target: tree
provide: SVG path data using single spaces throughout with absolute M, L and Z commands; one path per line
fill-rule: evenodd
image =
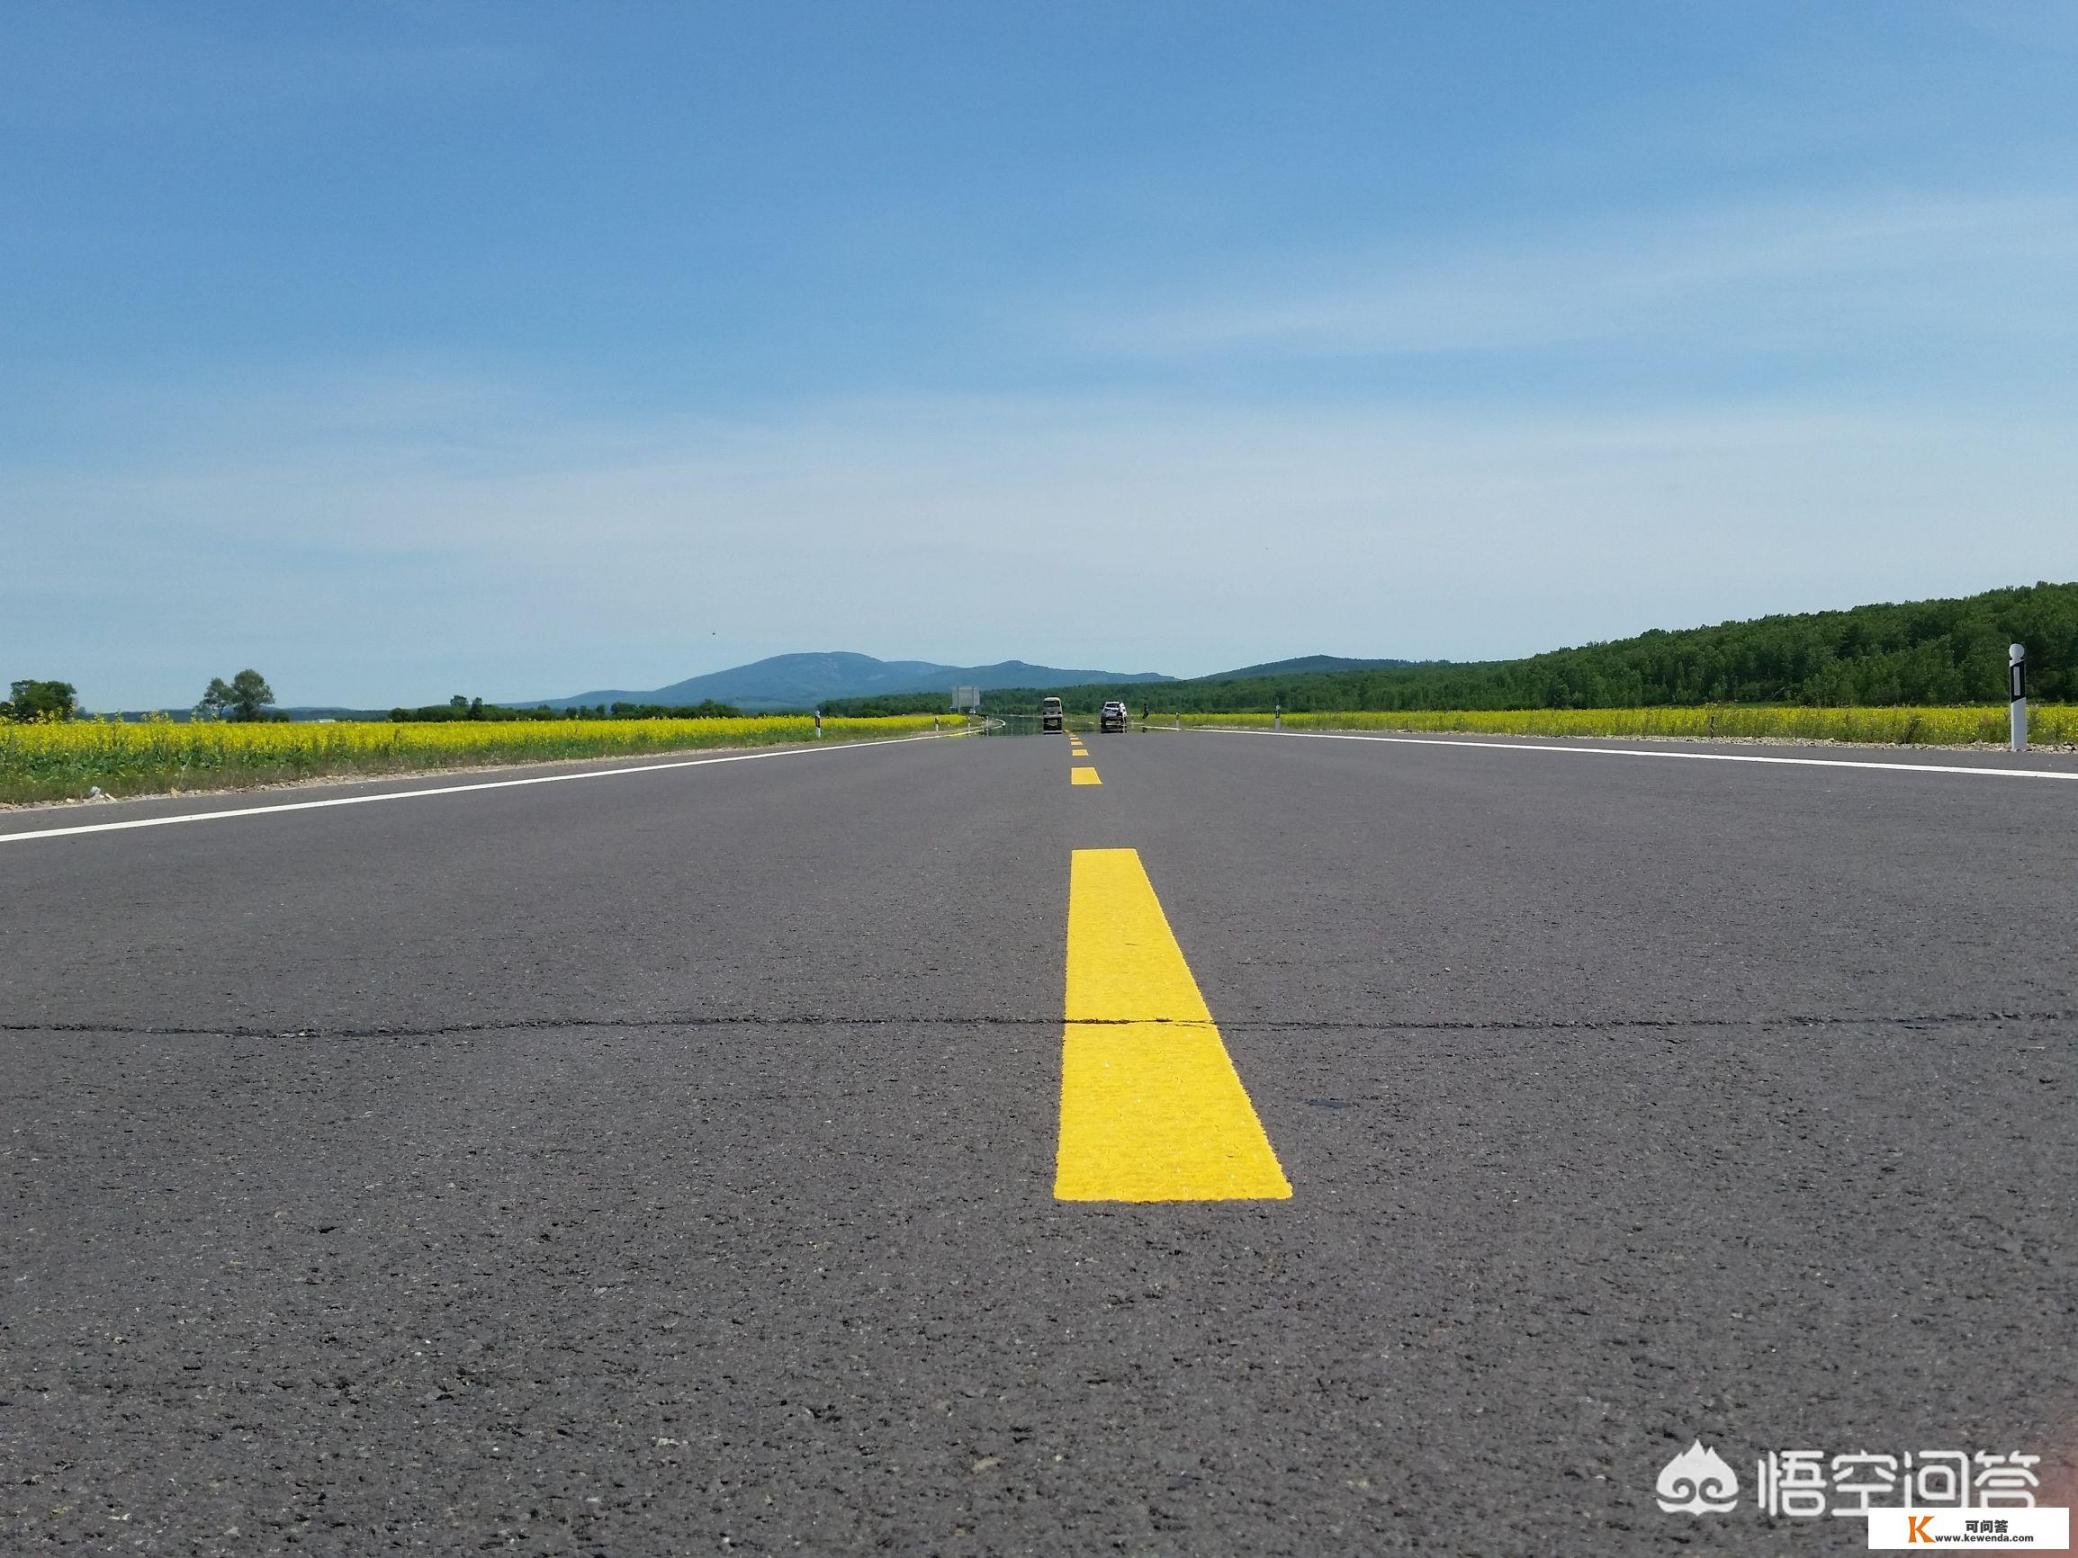
M 70 683 L 52 680 L 23 679 L 11 682 L 9 700 L 0 716 L 24 721 L 34 719 L 67 720 L 77 713 L 76 688 Z
M 227 685 L 221 678 L 212 678 L 196 710 L 199 716 L 257 722 L 265 717 L 266 707 L 275 701 L 275 694 L 260 673 L 249 668 L 237 673 Z
M 265 708 L 275 702 L 275 694 L 261 675 L 255 670 L 248 668 L 239 672 L 232 680 L 230 689 L 233 718 L 244 721 L 263 719 Z

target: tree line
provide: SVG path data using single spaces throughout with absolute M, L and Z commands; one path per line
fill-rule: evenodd
M 984 693 L 984 713 L 1036 713 L 1041 697 L 1058 696 L 1072 713 L 1094 712 L 1109 697 L 1161 712 L 1266 710 L 1278 704 L 1293 711 L 1587 708 L 1744 703 L 1839 706 L 1984 704 L 2006 699 L 2008 642 L 2026 644 L 2031 697 L 2050 702 L 2078 702 L 2078 583 L 2041 583 L 1963 597 L 1778 616 L 1683 630 L 1656 630 L 1629 638 L 1503 661 L 1429 664 L 1260 678 L 1003 690 Z
M 702 719 L 742 717 L 741 708 L 711 700 L 692 705 L 664 705 L 618 701 L 610 704 L 554 709 L 545 706 L 515 707 L 487 703 L 481 698 L 456 694 L 446 703 L 413 708 L 395 707 L 388 713 L 392 723 L 418 722 L 635 719 Z
M 619 701 L 610 704 L 564 709 L 509 707 L 488 703 L 482 698 L 456 694 L 446 703 L 415 708 L 397 707 L 388 711 L 392 722 L 643 719 L 736 718 L 743 712 L 735 706 L 709 700 L 693 705 L 665 705 Z M 241 722 L 286 721 L 292 716 L 275 708 L 276 695 L 262 674 L 248 667 L 227 680 L 213 677 L 190 714 L 192 719 Z M 60 680 L 22 679 L 12 682 L 8 699 L 0 703 L 0 721 L 63 721 L 80 714 L 76 686 Z
M 822 707 L 822 712 L 831 717 L 861 718 L 945 712 L 950 708 L 951 692 L 950 687 L 944 691 L 876 695 L 828 700 Z M 984 704 L 990 695 L 984 694 Z
M 212 678 L 192 712 L 193 718 L 244 721 L 279 720 L 288 717 L 271 709 L 277 698 L 263 676 L 251 668 L 239 671 L 229 680 Z M 22 679 L 10 683 L 10 697 L 0 704 L 0 721 L 70 720 L 80 713 L 75 685 L 59 680 Z

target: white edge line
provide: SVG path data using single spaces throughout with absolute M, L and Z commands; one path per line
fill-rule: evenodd
M 1312 739 L 1337 739 L 1494 750 L 1719 761 L 1864 770 L 2000 777 L 2022 779 L 2078 780 L 2078 771 L 2018 769 L 1723 753 L 1558 745 L 1552 738 L 1529 738 L 1518 743 L 1346 732 L 1256 730 L 1237 727 L 1198 727 L 1197 733 L 1273 736 Z
M 609 778 L 760 759 L 860 749 L 924 740 L 947 739 L 966 733 L 957 731 L 909 736 L 834 742 L 823 746 L 799 746 L 597 770 L 443 786 L 268 805 L 221 809 L 203 812 L 0 834 L 0 845 L 36 840 L 410 799 L 582 780 Z

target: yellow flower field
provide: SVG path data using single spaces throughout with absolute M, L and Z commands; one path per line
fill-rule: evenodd
M 96 785 L 110 796 L 230 788 L 332 774 L 388 774 L 419 770 L 813 741 L 814 720 L 804 714 L 707 719 L 541 720 L 518 721 L 267 723 L 78 720 L 58 723 L 0 723 L 0 802 L 32 802 L 84 797 Z M 908 735 L 961 727 L 959 717 L 926 715 L 824 719 L 824 740 L 841 741 Z
M 1810 707 L 1749 705 L 1671 706 L 1626 709 L 1343 712 L 1285 713 L 1284 728 L 1478 733 L 1562 737 L 1640 737 L 1821 740 L 1857 743 L 1938 745 L 2005 744 L 2008 738 L 2008 707 Z M 2078 705 L 2036 705 L 2030 708 L 2030 741 L 2042 745 L 2078 745 Z M 1188 726 L 1269 727 L 1271 713 L 1186 714 L 1181 719 Z

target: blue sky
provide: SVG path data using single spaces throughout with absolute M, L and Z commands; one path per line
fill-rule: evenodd
M 209 677 L 256 664 L 288 701 L 368 704 L 649 686 L 774 652 L 817 647 L 964 662 L 1011 658 L 1190 674 L 1303 652 L 1488 657 L 1702 621 L 2078 576 L 2078 9 L 2056 4 L 1359 4 L 123 5 L 25 0 L 0 15 L 0 676 L 64 676 L 96 707 L 190 704 Z

